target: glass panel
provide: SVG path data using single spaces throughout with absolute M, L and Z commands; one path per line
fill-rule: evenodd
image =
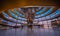
M 46 7 L 44 7 L 44 8 L 40 10 L 40 11 L 36 13 L 37 15 L 42 13 L 43 12 L 48 8 Z

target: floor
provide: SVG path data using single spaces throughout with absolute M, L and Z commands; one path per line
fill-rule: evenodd
M 18 28 L 14 29 L 16 28 L 4 30 L 0 30 L 0 36 L 60 36 L 60 28 L 41 28 L 37 27 L 39 28 L 35 27 L 37 28 Z

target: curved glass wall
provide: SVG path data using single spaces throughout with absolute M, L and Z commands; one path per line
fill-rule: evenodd
M 37 7 L 31 7 L 25 8 L 21 9 L 23 8 L 17 8 L 19 9 L 15 8 L 13 10 L 11 9 L 7 10 L 8 12 L 9 13 L 5 12 L 2 12 L 2 14 L 4 17 L 5 18 L 0 17 L 1 20 L 0 20 L 1 21 L 4 23 L 7 22 L 6 24 L 14 26 L 17 24 L 17 25 L 26 24 L 27 24 L 27 19 L 25 15 L 25 13 L 29 15 L 26 11 L 28 11 L 29 8 L 30 9 L 32 10 L 30 10 L 32 14 L 33 13 L 35 12 L 33 23 L 35 24 L 39 24 L 42 25 L 43 24 L 45 28 L 48 24 L 48 26 L 51 26 L 51 21 L 55 19 L 56 20 L 60 19 L 60 8 L 58 8 L 55 12 L 54 8 L 55 9 L 57 8 L 52 6 L 51 7 L 47 7 L 43 6 L 45 7 L 41 7 L 35 8 Z M 26 9 L 25 12 L 21 12 L 19 11 L 23 11 L 23 9 Z M 1 18 L 2 18 L 3 19 L 1 19 Z M 5 19 L 6 19 L 6 20 L 5 21 Z

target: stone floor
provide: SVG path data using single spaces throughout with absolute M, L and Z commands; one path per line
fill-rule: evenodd
M 0 36 L 60 36 L 60 28 L 31 28 L 33 29 L 29 28 L 18 28 L 14 29 L 13 27 L 13 29 L 1 30 L 0 31 Z

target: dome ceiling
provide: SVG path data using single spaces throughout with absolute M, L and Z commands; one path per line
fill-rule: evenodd
M 8 9 L 20 7 L 27 6 L 55 6 L 60 7 L 60 1 L 58 0 L 1 0 L 0 3 L 0 11 L 3 11 Z

